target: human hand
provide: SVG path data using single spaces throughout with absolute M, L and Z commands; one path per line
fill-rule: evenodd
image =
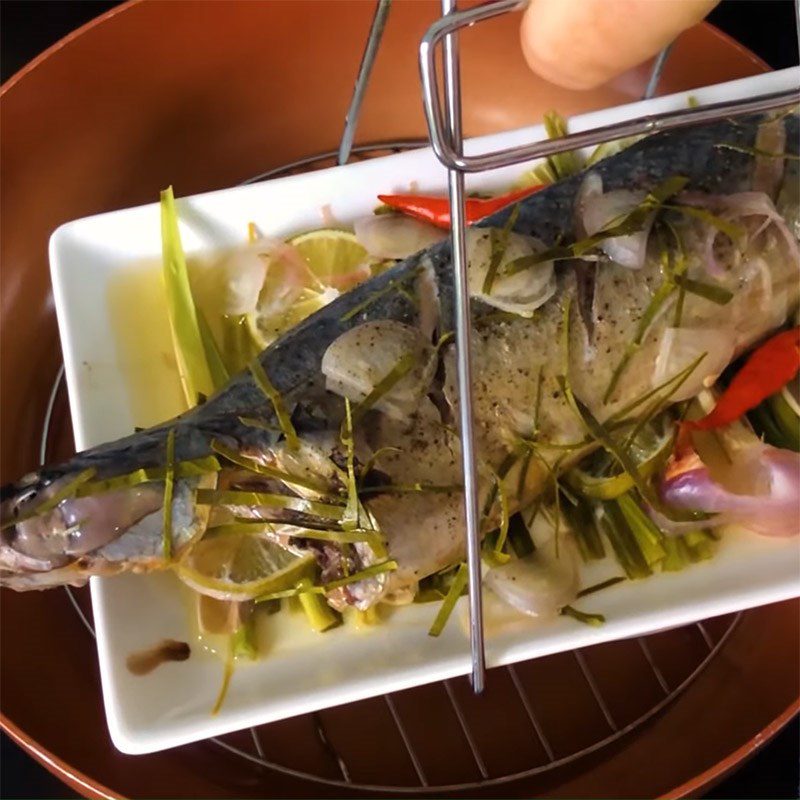
M 592 89 L 653 56 L 677 37 L 681 32 L 702 20 L 720 0 L 531 0 L 524 14 L 520 30 L 523 53 L 531 69 L 547 80 L 569 89 Z

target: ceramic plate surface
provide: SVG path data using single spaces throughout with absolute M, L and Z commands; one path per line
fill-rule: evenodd
M 438 607 L 426 604 L 401 609 L 385 624 L 363 631 L 347 626 L 316 636 L 293 614 L 277 614 L 268 654 L 259 662 L 237 668 L 225 704 L 217 716 L 210 713 L 221 680 L 222 661 L 197 643 L 186 593 L 172 574 L 92 579 L 92 597 L 106 713 L 112 738 L 118 749 L 131 754 L 152 752 L 278 719 L 467 673 L 470 661 L 461 608 L 438 640 L 425 635 Z M 135 425 L 152 425 L 180 411 L 180 392 L 171 367 L 166 311 L 155 289 L 160 256 L 159 208 L 157 203 L 69 222 L 56 230 L 50 241 L 51 270 L 77 449 L 81 449 L 131 433 Z M 800 595 L 800 557 L 796 541 L 732 533 L 725 537 L 715 558 L 675 574 L 658 575 L 642 582 L 626 582 L 592 597 L 586 608 L 606 615 L 606 625 L 594 629 L 564 618 L 538 626 L 530 622 L 487 639 L 487 663 L 498 665 L 654 631 Z M 377 193 L 408 190 L 412 180 L 420 190 L 445 191 L 446 174 L 428 149 L 186 198 L 178 203 L 184 247 L 191 258 L 243 243 L 250 220 L 267 234 L 283 236 L 323 225 L 323 206 L 344 223 L 372 210 Z M 702 103 L 777 91 L 797 86 L 800 70 L 794 68 L 691 92 Z M 191 641 L 194 650 L 188 662 L 166 665 L 141 678 L 126 670 L 126 656 L 166 638 Z M 569 122 L 573 132 L 686 105 L 689 92 L 575 117 Z M 544 136 L 540 126 L 472 140 L 467 153 L 518 145 Z M 507 186 L 525 167 L 516 167 L 467 178 L 469 189 Z M 584 585 L 594 577 L 585 572 Z

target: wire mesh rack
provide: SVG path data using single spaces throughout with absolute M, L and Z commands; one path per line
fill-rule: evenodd
M 337 787 L 388 793 L 424 793 L 471 790 L 542 774 L 594 753 L 636 730 L 674 701 L 721 651 L 742 615 L 736 614 L 623 641 L 615 642 L 491 670 L 484 681 L 482 659 L 478 655 L 471 686 L 466 677 L 448 680 L 215 738 L 206 743 L 257 767 Z M 617 137 L 782 105 L 795 97 L 752 98 L 745 102 L 631 121 L 626 127 L 589 131 L 554 142 L 534 143 L 514 151 L 465 157 L 461 152 L 460 107 L 457 46 L 453 36 L 460 27 L 525 5 L 517 0 L 499 0 L 459 12 L 453 0 L 443 0 L 443 17 L 429 29 L 419 51 L 430 138 L 353 145 L 361 104 L 392 0 L 378 0 L 339 148 L 298 160 L 252 177 L 245 184 L 430 145 L 450 173 L 455 268 L 463 267 L 463 175 L 467 172 L 504 166 Z M 67 404 L 62 367 L 54 380 L 42 428 L 40 458 L 44 463 L 50 452 Z M 64 589 L 88 634 L 94 635 L 88 592 Z M 435 47 L 444 42 L 446 109 L 441 108 L 436 74 Z M 644 97 L 654 96 L 670 48 L 656 58 Z M 460 367 L 468 369 L 461 382 L 469 392 L 469 355 L 466 351 Z M 462 293 L 462 325 L 469 319 L 469 298 Z M 482 649 L 480 622 L 472 637 L 473 650 Z M 479 576 L 470 593 L 473 604 L 480 591 Z M 462 418 L 462 430 L 470 430 L 469 413 Z M 465 474 L 475 467 L 467 456 Z

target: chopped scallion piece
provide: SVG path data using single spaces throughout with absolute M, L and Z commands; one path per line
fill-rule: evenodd
M 307 579 L 298 584 L 299 591 L 298 598 L 309 623 L 313 630 L 317 632 L 323 632 L 341 623 L 341 617 L 333 611 L 326 601 L 319 594 L 303 590 L 311 585 Z

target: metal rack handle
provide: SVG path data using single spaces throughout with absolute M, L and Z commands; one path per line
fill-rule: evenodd
M 445 125 L 438 88 L 438 71 L 436 65 L 436 52 L 438 44 L 446 37 L 463 28 L 506 12 L 521 9 L 526 4 L 517 0 L 496 0 L 462 11 L 451 12 L 432 24 L 422 39 L 419 50 L 419 63 L 423 92 L 424 109 L 432 147 L 439 161 L 447 168 L 469 173 L 487 171 L 518 164 L 563 152 L 595 145 L 614 139 L 653 133 L 690 125 L 714 121 L 726 117 L 765 111 L 800 102 L 800 88 L 741 100 L 729 101 L 645 116 L 572 134 L 556 139 L 543 141 L 483 154 L 468 156 L 455 150 L 445 130 Z

